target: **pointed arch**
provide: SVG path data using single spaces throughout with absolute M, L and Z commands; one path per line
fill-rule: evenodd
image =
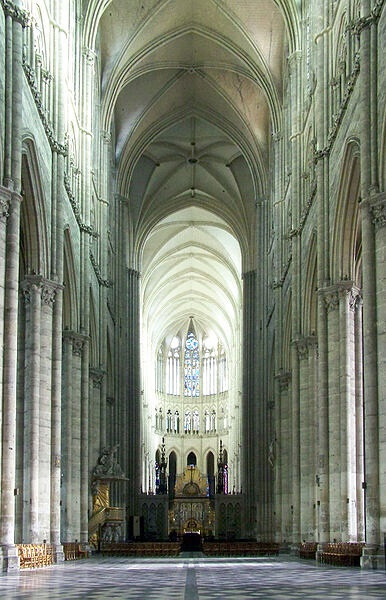
M 42 180 L 34 141 L 30 137 L 23 140 L 22 173 L 22 185 L 23 201 L 21 205 L 21 233 L 20 237 L 21 251 L 21 270 L 24 270 L 24 274 L 38 274 L 46 278 L 50 278 L 50 262 L 48 228 L 49 215 L 46 214 L 46 204 L 43 192 Z
M 292 311 L 292 302 L 291 295 L 289 295 L 284 312 L 283 342 L 282 349 L 283 354 L 282 359 L 282 365 L 285 372 L 290 371 L 291 352 L 290 343 L 291 345 L 292 331 L 291 313 Z
M 78 331 L 78 314 L 77 291 L 77 281 L 72 242 L 70 229 L 68 227 L 64 232 L 64 257 L 63 280 L 64 287 L 63 294 L 63 328 L 74 331 Z
M 303 332 L 307 335 L 312 335 L 316 334 L 317 328 L 317 297 L 316 293 L 317 283 L 317 247 L 316 232 L 313 232 L 309 244 L 306 265 L 303 294 L 304 299 L 303 312 Z
M 91 289 L 90 291 L 90 319 L 89 323 L 90 345 L 90 365 L 95 366 L 99 366 L 98 347 L 98 342 L 99 340 L 97 324 L 96 311 L 94 297 Z
M 361 259 L 361 224 L 359 212 L 360 176 L 360 149 L 357 140 L 350 140 L 347 146 L 342 163 L 336 208 L 333 224 L 332 257 L 331 271 L 334 281 L 350 280 L 360 287 L 360 283 L 357 279 L 358 264 Z

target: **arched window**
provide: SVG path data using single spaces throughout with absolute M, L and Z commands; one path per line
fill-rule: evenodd
M 219 359 L 218 369 L 219 371 L 219 391 L 220 393 L 224 392 L 228 390 L 227 371 L 227 363 L 226 356 L 223 350 L 222 349 Z
M 190 452 L 188 455 L 187 460 L 187 466 L 196 466 L 197 462 L 196 456 L 194 452 Z
M 172 341 L 171 346 L 168 353 L 166 371 L 166 393 L 172 395 L 178 396 L 180 393 L 180 357 L 179 338 L 175 337 Z
M 156 377 L 156 390 L 161 393 L 164 392 L 164 359 L 163 355 L 162 348 L 160 348 L 157 355 Z
M 200 394 L 200 368 L 199 357 L 198 342 L 193 333 L 189 331 L 186 341 L 185 346 L 184 369 L 184 396 L 189 397 L 198 397 Z

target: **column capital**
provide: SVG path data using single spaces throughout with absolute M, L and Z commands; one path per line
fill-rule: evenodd
M 318 289 L 318 293 L 323 297 L 326 310 L 330 312 L 339 308 L 339 291 L 337 286 L 329 286 L 328 288 Z
M 361 299 L 361 291 L 353 282 L 349 281 L 344 281 L 338 284 L 338 288 L 339 298 L 343 300 L 343 299 L 348 301 L 348 305 L 351 311 L 355 311 L 357 307 L 358 303 Z
M 309 336 L 302 336 L 292 340 L 292 344 L 296 347 L 300 361 L 308 358 L 310 349 L 311 349 L 317 346 L 317 341 L 316 336 L 313 335 Z
M 95 367 L 90 367 L 89 372 L 90 380 L 92 380 L 93 386 L 95 388 L 100 389 L 102 385 L 103 379 L 105 375 L 105 371 L 99 368 Z
M 85 46 L 82 49 L 82 54 L 85 58 L 88 64 L 93 65 L 96 57 L 96 55 L 95 51 Z
M 41 293 L 41 276 L 27 276 L 20 284 L 20 290 L 23 297 L 26 305 L 30 304 L 32 299 L 32 295 L 34 292 L 39 294 L 40 297 Z
M 55 282 L 47 280 L 43 280 L 42 285 L 42 304 L 52 307 L 55 301 L 56 293 L 57 295 L 58 290 L 63 289 L 63 286 Z
M 9 0 L 0 0 L 2 6 L 4 11 L 5 15 L 10 17 L 22 25 L 22 27 L 27 27 L 30 21 L 30 17 L 29 12 L 19 7 L 13 2 Z
M 12 190 L 3 186 L 0 186 L 0 222 L 5 222 L 9 214 L 9 210 L 12 197 Z
M 35 291 L 39 290 L 41 295 L 42 304 L 48 305 L 52 307 L 54 303 L 57 291 L 63 289 L 62 285 L 56 282 L 47 279 L 40 275 L 32 274 L 26 276 L 24 280 L 20 285 L 21 290 L 24 296 L 25 302 L 29 304 L 31 291 L 35 290 Z
M 361 296 L 361 290 L 350 280 L 343 280 L 343 281 L 325 288 L 318 288 L 318 294 L 322 296 L 324 300 L 327 311 L 329 312 L 333 310 L 338 309 L 340 300 L 348 299 L 350 308 L 354 310 L 359 299 Z
M 84 345 L 88 342 L 89 338 L 88 336 L 71 330 L 65 329 L 62 334 L 64 343 L 67 341 L 72 343 L 72 351 L 74 356 L 81 356 L 83 349 Z
M 376 230 L 381 228 L 386 225 L 386 193 L 382 192 L 370 197 L 368 200 L 370 210 L 372 214 L 372 220 Z
M 289 372 L 284 372 L 282 369 L 276 376 L 275 374 L 275 378 L 278 382 L 280 392 L 287 391 L 291 380 L 291 373 Z

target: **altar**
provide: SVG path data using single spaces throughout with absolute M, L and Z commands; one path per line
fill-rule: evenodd
M 198 534 L 202 537 L 215 536 L 215 514 L 213 502 L 209 497 L 208 484 L 207 476 L 202 474 L 196 466 L 189 466 L 184 469 L 182 474 L 177 476 L 174 490 L 173 499 L 170 505 L 169 514 L 169 523 L 168 528 L 170 536 L 176 535 L 181 538 L 186 534 Z

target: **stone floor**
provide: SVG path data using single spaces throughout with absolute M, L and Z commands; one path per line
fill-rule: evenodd
M 158 600 L 240 600 L 252 598 L 283 600 L 304 599 L 308 600 L 321 599 L 367 600 L 373 598 L 386 598 L 386 574 L 382 571 L 362 571 L 358 568 L 347 568 L 316 566 L 314 562 L 283 558 L 242 558 L 238 559 L 214 558 L 192 558 L 187 556 L 174 559 L 159 559 L 95 558 L 62 564 L 40 569 L 0 575 L 0 598 L 4 600 L 13 599 L 29 599 L 54 600 L 58 598 L 67 600 L 84 598 L 113 600 L 117 599 Z

